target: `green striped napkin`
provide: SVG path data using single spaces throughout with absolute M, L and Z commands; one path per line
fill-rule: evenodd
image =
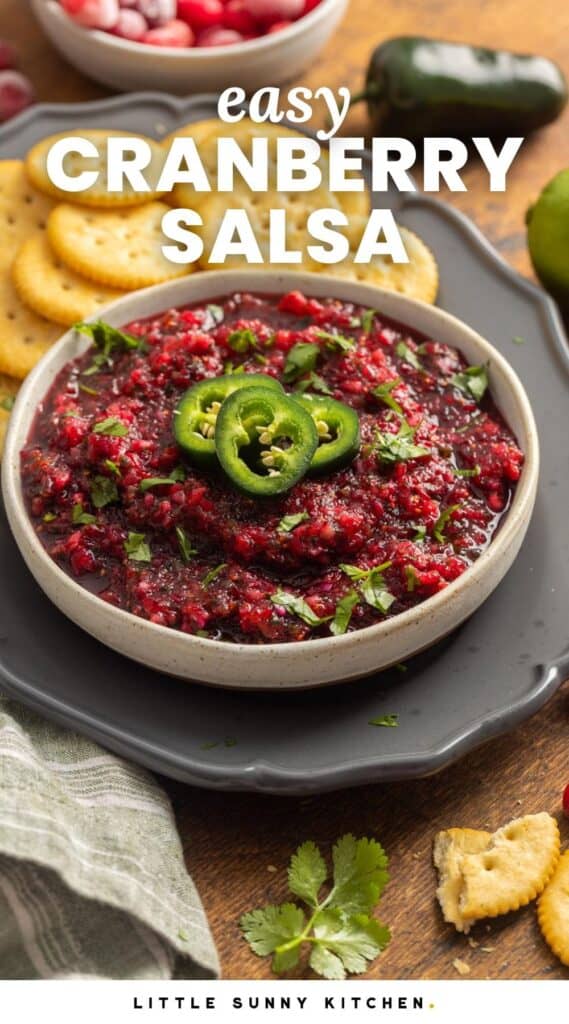
M 64 978 L 137 979 L 204 979 L 219 976 L 217 955 L 197 891 L 184 866 L 182 849 L 169 800 L 149 773 L 110 754 L 88 740 L 47 721 L 18 704 L 0 697 L 0 977 L 7 979 Z

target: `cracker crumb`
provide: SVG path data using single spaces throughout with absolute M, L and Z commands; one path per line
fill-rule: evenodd
M 484 946 L 480 947 L 481 951 L 485 953 L 490 953 L 495 951 L 496 947 L 492 946 Z
M 452 965 L 459 975 L 464 976 L 471 974 L 471 969 L 469 965 L 460 959 L 458 958 L 453 960 Z
M 274 865 L 271 864 L 267 866 L 267 871 L 271 873 L 276 873 L 277 871 L 277 867 Z
M 468 937 L 468 943 L 471 948 L 474 949 L 478 948 L 479 944 L 474 938 L 470 937 Z

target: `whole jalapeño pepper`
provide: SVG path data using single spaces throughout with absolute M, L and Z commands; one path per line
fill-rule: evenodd
M 380 44 L 372 54 L 368 69 L 365 90 L 352 98 L 352 103 L 366 99 L 374 135 L 395 136 L 416 140 L 429 136 L 522 136 L 554 120 L 564 108 L 568 97 L 567 82 L 559 67 L 549 59 L 419 37 L 397 37 Z

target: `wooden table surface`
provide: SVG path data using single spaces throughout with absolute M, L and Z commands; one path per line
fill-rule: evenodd
M 374 978 L 458 978 L 452 962 L 456 957 L 469 964 L 471 978 L 569 978 L 569 974 L 549 952 L 540 935 L 533 906 L 473 930 L 476 947 L 444 924 L 434 901 L 435 878 L 431 864 L 431 841 L 437 829 L 454 825 L 493 828 L 518 815 L 546 810 L 559 816 L 563 840 L 569 843 L 569 825 L 559 815 L 562 788 L 569 780 L 567 749 L 569 698 L 563 689 L 537 716 L 505 738 L 498 739 L 435 777 L 418 781 L 369 787 L 302 799 L 207 792 L 164 781 L 173 800 L 191 872 L 200 891 L 219 948 L 224 978 L 271 978 L 268 962 L 252 955 L 238 933 L 237 920 L 243 911 L 285 898 L 285 867 L 297 844 L 311 837 L 325 849 L 346 831 L 379 837 L 391 856 L 391 880 L 381 905 L 381 918 L 392 926 L 394 940 L 365 977 Z M 374 44 L 395 34 L 418 34 L 541 53 L 555 59 L 569 72 L 569 6 L 562 0 L 463 0 L 383 0 L 352 0 L 346 19 L 317 64 L 301 80 L 312 87 L 348 85 L 354 92 L 361 86 L 369 52 Z M 569 165 L 569 109 L 564 117 L 526 142 L 511 171 L 507 195 L 489 195 L 482 167 L 472 163 L 465 176 L 469 191 L 448 198 L 473 218 L 509 262 L 523 273 L 531 273 L 525 247 L 524 212 L 529 202 L 558 170 Z M 0 36 L 12 39 L 19 48 L 23 68 L 34 81 L 41 101 L 82 101 L 108 94 L 65 64 L 37 31 L 27 5 L 19 0 L 0 0 Z M 366 131 L 363 107 L 350 119 L 350 131 Z

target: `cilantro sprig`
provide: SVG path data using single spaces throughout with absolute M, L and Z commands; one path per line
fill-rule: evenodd
M 397 343 L 395 350 L 397 356 L 417 370 L 422 370 L 422 366 L 415 350 L 410 347 L 406 342 L 401 341 Z
M 446 543 L 445 530 L 448 523 L 454 514 L 461 506 L 459 504 L 455 504 L 448 507 L 442 511 L 433 528 L 433 537 L 440 543 Z
M 401 382 L 401 378 L 396 378 L 378 385 L 371 393 L 381 401 L 381 402 L 401 416 L 403 416 L 403 410 L 400 404 L 393 398 L 391 393 Z
M 288 533 L 293 531 L 300 524 L 310 519 L 309 514 L 305 511 L 303 511 L 298 513 L 290 514 L 283 516 L 277 527 L 278 532 Z
M 128 435 L 128 428 L 118 417 L 108 417 L 103 420 L 95 424 L 92 429 L 93 433 L 106 435 L 108 436 L 123 437 Z
M 100 320 L 93 322 L 79 322 L 74 325 L 74 330 L 91 338 L 95 347 L 99 350 L 88 369 L 83 372 L 83 376 L 90 376 L 100 371 L 105 367 L 110 369 L 113 365 L 113 355 L 117 353 L 135 349 L 146 350 L 145 342 Z
M 172 471 L 168 477 L 148 477 L 142 480 L 139 485 L 139 491 L 144 492 L 155 487 L 160 486 L 170 485 L 176 482 L 183 482 L 186 478 L 186 474 L 183 466 L 179 465 Z
M 468 367 L 463 371 L 453 375 L 450 379 L 450 384 L 474 400 L 479 403 L 487 390 L 489 383 L 487 365 L 474 365 Z
M 258 339 L 254 331 L 249 328 L 243 328 L 232 331 L 227 338 L 227 344 L 234 352 L 241 353 L 246 353 L 251 349 L 257 348 L 258 344 Z
M 355 344 L 355 339 L 343 335 L 339 333 L 331 332 L 319 329 L 316 333 L 316 337 L 325 341 L 327 350 L 334 352 L 347 352 L 354 348 Z
M 283 378 L 286 383 L 292 383 L 305 374 L 314 371 L 320 354 L 320 348 L 317 344 L 311 343 L 298 342 L 290 350 L 287 355 L 284 366 Z
M 322 394 L 330 396 L 334 393 L 323 377 L 312 370 L 308 375 L 299 381 L 295 386 L 294 391 L 302 394 L 310 390 Z
M 351 834 L 346 834 L 335 843 L 332 853 L 333 869 L 331 883 L 328 867 L 318 847 L 311 841 L 303 843 L 292 857 L 288 870 L 288 888 L 305 906 L 290 901 L 277 906 L 266 906 L 243 915 L 239 923 L 245 939 L 257 956 L 273 955 L 272 969 L 278 975 L 297 967 L 303 948 L 310 948 L 309 965 L 316 973 L 330 980 L 343 980 L 347 974 L 361 974 L 390 942 L 390 929 L 371 916 L 388 880 L 388 857 L 377 840 L 365 838 L 357 839 Z
M 432 454 L 429 448 L 413 443 L 416 430 L 407 421 L 403 421 L 395 434 L 377 431 L 372 448 L 379 462 L 388 465 L 410 460 Z
M 340 568 L 352 581 L 356 582 L 366 603 L 375 609 L 386 614 L 396 599 L 389 591 L 383 573 L 393 564 L 389 561 L 366 570 L 353 565 L 344 563 L 340 564 Z

